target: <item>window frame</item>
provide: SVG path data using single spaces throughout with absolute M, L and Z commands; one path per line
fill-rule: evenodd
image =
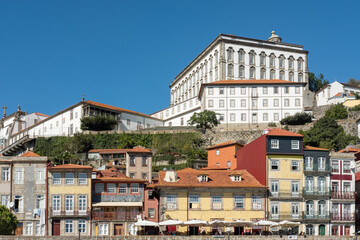
M 279 149 L 280 143 L 279 139 L 271 139 L 270 142 L 270 148 L 273 149 Z
M 70 172 L 66 173 L 65 174 L 65 184 L 68 185 L 73 185 L 75 183 L 74 178 L 74 173 L 68 173 Z M 71 176 L 73 177 L 68 177 Z

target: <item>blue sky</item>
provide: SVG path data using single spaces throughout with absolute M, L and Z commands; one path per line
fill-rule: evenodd
M 15 112 L 18 104 L 30 112 L 39 112 L 50 115 L 80 101 L 83 93 L 87 99 L 149 114 L 169 106 L 169 84 L 182 69 L 221 33 L 266 40 L 273 29 L 285 42 L 304 45 L 304 49 L 309 51 L 309 71 L 317 73 L 323 73 L 328 80 L 345 82 L 350 78 L 360 79 L 359 73 L 360 65 L 359 57 L 360 51 L 360 21 L 358 15 L 360 1 L 220 1 L 216 0 L 182 1 L 109 1 L 82 0 L 44 1 L 5 0 L 0 2 L 0 73 L 1 85 L 0 104 L 8 106 L 8 113 Z

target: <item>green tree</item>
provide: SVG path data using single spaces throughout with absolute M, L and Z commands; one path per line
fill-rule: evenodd
M 317 77 L 314 73 L 310 72 L 309 73 L 309 90 L 313 92 L 316 92 L 326 85 L 330 84 L 329 83 L 329 81 L 325 79 L 323 74 L 321 72 Z
M 312 118 L 310 114 L 304 113 L 297 113 L 293 115 L 284 118 L 279 122 L 283 125 L 302 125 L 306 123 L 308 123 L 312 121 Z
M 357 105 L 351 108 L 349 108 L 349 111 L 360 111 L 360 104 L 358 105 Z
M 102 116 L 98 115 L 94 116 L 81 118 L 81 128 L 82 130 L 99 131 L 113 130 L 114 128 L 117 124 L 117 122 L 113 117 L 109 116 Z
M 304 135 L 304 145 L 309 145 L 329 149 L 333 149 L 337 151 L 345 147 L 350 143 L 355 143 L 357 138 L 356 136 L 352 136 L 345 133 L 343 127 L 339 125 L 334 118 L 328 116 L 324 116 L 317 121 L 312 128 L 306 131 L 300 130 L 299 133 Z
M 188 122 L 189 125 L 196 125 L 197 128 L 202 129 L 203 133 L 204 132 L 208 129 L 211 130 L 211 129 L 219 124 L 220 124 L 220 122 L 217 118 L 217 114 L 215 112 L 206 110 L 204 111 L 199 113 L 195 113 L 193 114 Z
M 346 119 L 348 117 L 348 113 L 346 107 L 342 105 L 344 104 L 339 103 L 335 105 L 332 105 L 330 109 L 326 111 L 325 116 L 333 118 L 336 120 L 341 119 Z
M 0 235 L 13 235 L 18 223 L 18 221 L 15 215 L 10 212 L 9 209 L 2 205 L 0 205 Z
M 353 78 L 350 78 L 347 83 L 348 84 L 353 86 L 358 87 L 360 86 L 360 80 L 357 80 Z

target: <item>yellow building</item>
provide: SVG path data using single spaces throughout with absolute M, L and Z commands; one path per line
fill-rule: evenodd
M 265 199 L 267 188 L 261 184 L 250 174 L 245 170 L 227 170 L 220 168 L 206 168 L 201 170 L 197 170 L 188 168 L 177 171 L 159 171 L 159 181 L 155 186 L 160 193 L 160 221 L 172 219 L 174 220 L 187 221 L 195 219 L 209 222 L 214 220 L 233 221 L 239 219 L 249 221 L 255 221 L 265 218 Z M 209 232 L 218 230 L 222 232 L 226 229 L 214 229 L 210 227 L 189 227 L 190 234 L 197 234 L 204 231 Z M 251 232 L 250 228 L 238 227 L 231 230 L 236 234 L 240 234 L 244 232 Z M 178 227 L 177 231 L 184 232 L 188 231 L 187 227 Z M 168 226 L 168 231 L 175 231 L 172 226 Z
M 91 183 L 92 167 L 72 164 L 66 164 L 64 165 L 60 165 L 49 168 L 48 173 L 48 215 L 50 222 L 48 231 L 50 235 L 75 236 L 79 235 L 79 230 L 81 235 L 90 235 L 91 230 L 90 219 L 91 193 Z

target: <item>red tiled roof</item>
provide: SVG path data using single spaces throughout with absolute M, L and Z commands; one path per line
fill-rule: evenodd
M 295 82 L 283 80 L 275 79 L 267 79 L 269 80 L 263 79 L 259 79 L 257 80 L 221 80 L 209 83 L 204 83 L 203 85 L 207 86 L 208 85 L 275 85 L 281 84 L 288 85 L 305 85 L 306 83 L 299 82 Z
M 350 152 L 356 153 L 360 152 L 360 149 L 358 148 L 350 148 L 352 147 L 348 148 L 342 149 L 338 152 L 341 153 L 352 153 Z
M 116 169 L 116 168 L 113 167 L 107 170 L 102 170 L 98 171 L 98 175 L 96 179 L 98 181 L 105 181 L 107 182 L 112 181 L 116 181 L 137 182 L 145 182 L 148 180 L 140 179 L 135 179 L 128 177 L 123 173 Z
M 233 141 L 229 141 L 225 142 L 211 146 L 207 148 L 207 150 L 211 149 L 224 147 L 227 146 L 236 145 L 236 144 L 240 146 L 244 146 L 243 145 Z
M 37 113 L 36 111 L 35 115 L 47 117 L 51 117 L 48 115 L 43 114 L 41 113 Z
M 59 165 L 51 167 L 51 169 L 93 169 L 91 168 L 93 167 L 84 165 L 70 164 L 65 164 L 63 165 Z
M 107 154 L 105 153 L 111 154 L 132 152 L 135 153 L 152 153 L 150 149 L 149 148 L 145 148 L 140 146 L 138 146 L 131 149 L 93 149 L 88 152 L 91 153 L 102 153 Z
M 155 186 L 162 187 L 202 187 L 206 188 L 211 187 L 238 187 L 261 188 L 265 188 L 267 187 L 259 183 L 257 179 L 245 170 L 237 170 L 233 171 L 229 170 L 207 170 L 205 171 L 201 170 L 197 170 L 189 168 L 185 168 L 176 172 L 179 179 L 177 182 L 166 182 L 164 179 L 166 171 L 159 171 L 159 181 Z M 238 174 L 242 175 L 242 181 L 232 181 L 229 175 Z M 207 174 L 209 181 L 207 182 L 200 182 L 196 176 Z
M 29 151 L 20 156 L 25 157 L 39 157 L 41 156 L 31 151 Z
M 305 145 L 304 150 L 316 150 L 325 151 L 329 151 L 329 149 L 320 148 L 311 146 L 306 146 Z
M 201 170 L 227 170 L 228 168 L 221 167 L 218 165 L 212 165 L 214 166 L 210 166 L 202 168 Z
M 116 107 L 109 105 L 96 102 L 88 100 L 84 102 L 86 103 L 95 106 L 103 108 L 109 109 L 120 112 L 125 112 L 142 116 L 152 118 L 159 120 L 161 120 L 156 118 L 155 118 L 149 115 L 144 114 L 139 112 L 137 112 L 130 110 L 117 107 Z
M 268 133 L 265 135 L 272 136 L 284 136 L 299 137 L 303 137 L 303 135 L 289 131 L 282 129 L 276 128 L 272 130 Z

